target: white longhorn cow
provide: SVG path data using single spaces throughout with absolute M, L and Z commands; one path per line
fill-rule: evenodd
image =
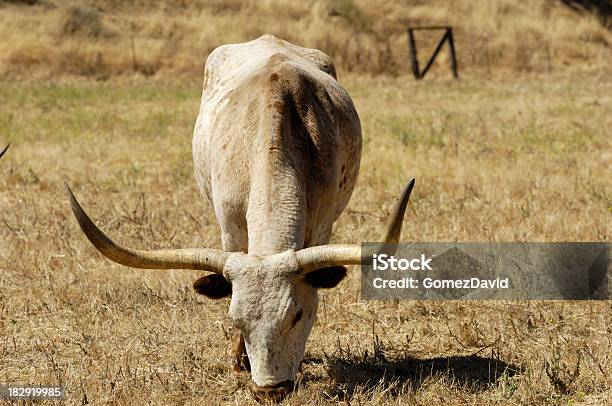
M 201 191 L 211 204 L 221 228 L 223 250 L 202 248 L 147 251 L 124 248 L 111 241 L 91 222 L 68 188 L 73 211 L 87 237 L 100 252 L 115 262 L 136 268 L 174 268 L 205 270 L 213 273 L 199 279 L 193 284 L 196 291 L 214 299 L 231 295 L 229 317 L 240 332 L 234 363 L 235 370 L 250 367 L 254 393 L 259 398 L 279 399 L 292 390 L 318 307 L 317 288 L 334 288 L 347 273 L 343 265 L 359 264 L 361 259 L 360 245 L 328 245 L 333 224 L 348 203 L 358 175 L 362 144 L 360 121 L 350 97 L 337 81 L 335 69 L 330 57 L 318 50 L 300 47 L 266 34 L 251 42 L 221 46 L 211 53 L 206 62 L 202 101 L 193 136 L 193 153 L 196 178 Z M 399 241 L 403 216 L 414 181 L 410 181 L 391 216 L 385 242 Z

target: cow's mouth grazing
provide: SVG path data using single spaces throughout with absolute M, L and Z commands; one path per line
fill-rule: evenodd
M 288 380 L 274 385 L 261 387 L 256 384 L 252 381 L 250 388 L 251 392 L 257 401 L 263 402 L 266 401 L 280 402 L 290 393 L 293 391 L 295 386 L 293 381 Z
M 250 367 L 250 362 L 245 354 L 236 358 L 233 372 L 234 376 L 246 385 L 257 402 L 281 402 L 287 395 L 296 390 L 297 386 L 295 382 L 299 382 L 302 378 L 302 373 L 298 372 L 296 376 L 296 381 L 287 380 L 274 385 L 260 386 L 255 383 L 252 379 Z

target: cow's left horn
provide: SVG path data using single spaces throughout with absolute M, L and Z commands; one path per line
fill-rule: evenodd
M 319 269 L 332 266 L 360 264 L 362 256 L 361 245 L 325 245 L 306 248 L 301 250 L 296 253 L 300 265 L 303 272 L 307 273 Z M 415 184 L 415 180 L 411 179 L 404 189 L 400 198 L 391 214 L 389 223 L 381 245 L 374 249 L 373 252 L 383 252 L 389 255 L 395 254 L 400 239 L 403 219 L 410 195 Z M 369 256 L 368 252 L 365 256 Z
M 67 184 L 65 184 L 66 192 L 70 200 L 72 210 L 83 232 L 98 251 L 111 260 L 120 264 L 136 268 L 155 269 L 189 269 L 204 270 L 222 274 L 224 264 L 230 254 L 221 250 L 201 248 L 187 249 L 171 249 L 146 251 L 121 247 L 115 243 L 100 230 L 88 216 L 82 208 Z

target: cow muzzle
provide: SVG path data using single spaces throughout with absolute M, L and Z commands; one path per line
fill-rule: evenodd
M 294 382 L 289 380 L 276 384 L 267 386 L 260 386 L 252 382 L 250 388 L 253 395 L 257 401 L 261 402 L 270 401 L 275 402 L 279 402 L 283 400 L 287 395 L 293 391 L 294 387 Z

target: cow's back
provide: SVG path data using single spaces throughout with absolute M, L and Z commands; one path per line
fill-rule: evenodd
M 213 51 L 207 60 L 202 101 L 193 139 L 194 159 L 197 180 L 205 196 L 211 201 L 224 235 L 224 248 L 230 250 L 245 250 L 248 230 L 248 250 L 263 254 L 290 248 L 296 249 L 328 242 L 332 224 L 347 204 L 357 178 L 361 151 L 361 133 L 359 119 L 349 96 L 337 82 L 335 70 L 330 58 L 320 51 L 299 47 L 271 36 L 265 36 L 247 43 L 222 46 Z

